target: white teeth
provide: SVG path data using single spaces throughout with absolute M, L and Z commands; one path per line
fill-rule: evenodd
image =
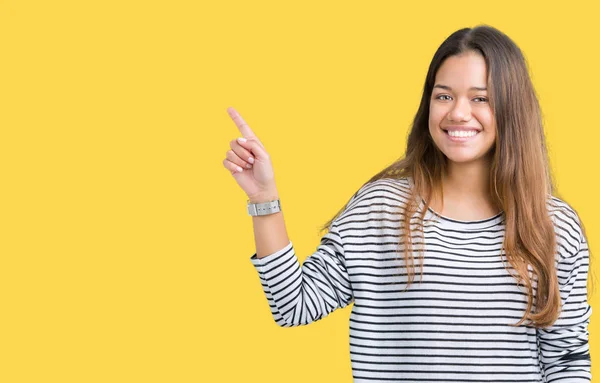
M 448 131 L 448 134 L 453 137 L 471 137 L 477 134 L 479 132 L 472 130 L 468 131 Z

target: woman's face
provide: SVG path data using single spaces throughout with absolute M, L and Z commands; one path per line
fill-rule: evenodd
M 494 145 L 496 137 L 496 125 L 490 105 L 486 88 L 487 80 L 486 64 L 483 57 L 476 52 L 470 51 L 459 56 L 450 56 L 442 64 L 437 72 L 430 102 L 429 119 L 429 130 L 435 144 L 451 162 L 464 163 L 487 160 L 486 155 Z

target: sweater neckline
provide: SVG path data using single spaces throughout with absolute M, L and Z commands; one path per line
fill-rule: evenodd
M 444 216 L 435 211 L 429 206 L 425 216 L 425 220 L 431 220 L 436 221 L 437 225 L 444 228 L 459 230 L 477 230 L 488 229 L 497 225 L 500 225 L 504 220 L 504 213 L 503 211 L 493 216 L 478 220 L 459 220 Z M 424 204 L 421 202 L 421 209 Z

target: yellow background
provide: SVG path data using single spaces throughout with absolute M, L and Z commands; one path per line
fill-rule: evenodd
M 235 106 L 261 139 L 272 157 L 288 231 L 301 260 L 315 251 L 321 237 L 317 229 L 339 209 L 364 181 L 403 154 L 407 132 L 418 105 L 427 68 L 436 49 L 452 31 L 485 22 L 507 33 L 524 50 L 543 110 L 549 146 L 560 195 L 581 213 L 592 251 L 600 254 L 600 208 L 597 202 L 598 150 L 598 2 L 499 2 L 304 1 L 300 2 L 186 1 L 0 1 L 0 192 L 0 382 L 347 382 L 351 381 L 348 335 L 349 307 L 309 326 L 287 329 L 276 327 L 249 257 L 254 253 L 251 218 L 246 213 L 246 197 L 221 162 L 238 132 L 225 108 Z M 590 324 L 592 359 L 600 356 L 597 313 Z M 592 307 L 600 309 L 598 293 L 591 297 Z M 600 376 L 600 365 L 595 362 L 593 374 Z

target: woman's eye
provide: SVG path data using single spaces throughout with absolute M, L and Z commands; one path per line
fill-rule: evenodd
M 439 100 L 447 100 L 451 98 L 450 96 L 446 95 L 439 95 L 435 98 Z M 488 100 L 487 98 L 483 97 L 477 97 L 473 99 L 476 100 L 482 100 L 477 102 L 487 102 Z M 444 97 L 448 97 L 448 99 L 444 99 Z

